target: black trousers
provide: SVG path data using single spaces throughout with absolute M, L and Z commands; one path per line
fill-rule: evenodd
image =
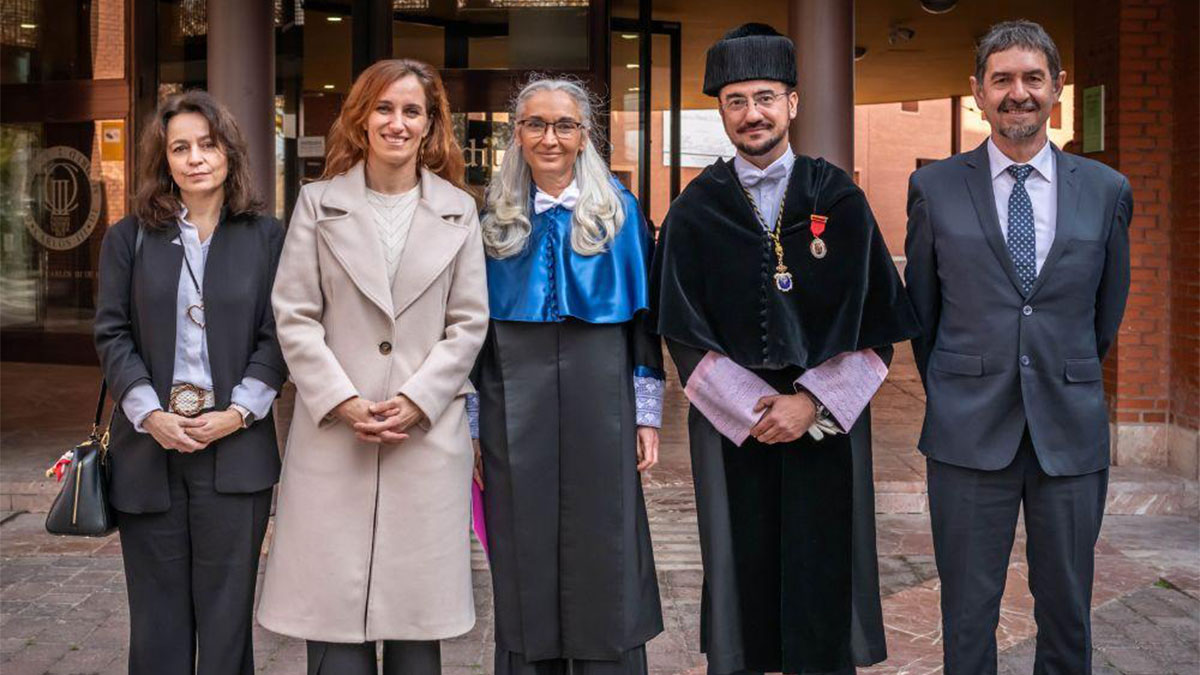
M 646 675 L 648 671 L 645 644 L 623 652 L 617 660 L 609 661 L 558 658 L 534 661 L 529 661 L 520 653 L 508 651 L 497 645 L 495 652 L 495 675 Z
M 207 450 L 189 454 L 163 450 L 168 453 L 169 511 L 144 514 L 119 513 L 118 520 L 130 608 L 130 675 L 251 675 L 254 670 L 251 634 L 254 593 L 260 553 L 270 511 L 271 489 L 249 494 L 224 494 L 214 491 L 214 453 Z
M 307 641 L 308 675 L 378 675 L 376 648 L 376 642 L 354 643 L 336 643 Z M 441 671 L 440 641 L 413 641 L 385 640 L 383 644 L 382 675 L 439 675 Z
M 1034 675 L 1076 675 L 1091 672 L 1090 609 L 1094 568 L 1094 548 L 1100 531 L 1107 486 L 1108 470 L 1077 476 L 1050 476 L 1041 470 L 1027 430 L 1011 465 L 998 471 L 983 471 L 927 460 L 928 488 L 936 563 L 941 583 L 945 674 L 950 675 L 983 675 L 997 673 L 996 629 L 1019 512 L 1023 504 L 1027 541 L 1026 552 L 1037 633 Z

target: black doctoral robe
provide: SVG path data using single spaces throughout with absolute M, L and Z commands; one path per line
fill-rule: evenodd
M 705 577 L 701 613 L 701 641 L 712 674 L 747 671 L 840 672 L 886 658 L 879 594 L 875 539 L 869 408 L 846 434 L 815 441 L 806 435 L 791 443 L 767 446 L 750 439 L 739 448 L 721 436 L 694 407 L 689 411 L 689 429 Z M 782 205 L 784 261 L 795 281 L 789 294 L 775 288 L 775 252 L 729 162 L 717 161 L 695 179 L 673 205 L 664 222 L 652 272 L 652 322 L 666 340 L 684 382 L 707 349 L 724 354 L 787 394 L 798 375 L 843 352 L 872 348 L 889 360 L 893 343 L 915 336 L 918 324 L 864 195 L 847 174 L 824 161 L 800 156 L 794 164 Z M 811 254 L 810 214 L 829 217 L 823 238 L 829 253 L 822 259 Z

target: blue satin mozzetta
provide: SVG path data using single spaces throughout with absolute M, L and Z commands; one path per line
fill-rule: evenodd
M 498 320 L 530 322 L 557 322 L 569 317 L 592 323 L 604 324 L 621 323 L 631 320 L 637 311 L 648 308 L 648 269 L 652 248 L 649 232 L 635 197 L 614 180 L 622 200 L 626 219 L 607 251 L 591 256 L 580 255 L 572 249 L 570 238 L 573 212 L 558 205 L 540 214 L 534 214 L 531 195 L 529 211 L 532 227 L 526 247 L 521 253 L 504 259 L 486 259 L 491 317 Z

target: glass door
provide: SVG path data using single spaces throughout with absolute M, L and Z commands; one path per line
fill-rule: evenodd
M 654 227 L 661 222 L 670 204 L 680 191 L 680 151 L 681 63 L 680 24 L 676 22 L 654 21 L 615 16 L 611 21 L 612 31 L 611 94 L 613 151 L 610 165 L 614 173 L 637 197 L 644 213 Z
M 126 134 L 130 95 L 125 53 L 127 6 L 122 0 L 15 0 L 5 3 L 4 23 L 0 28 L 0 192 L 0 342 L 5 360 L 95 363 L 91 334 L 97 288 L 99 248 L 106 229 L 125 215 L 131 144 Z

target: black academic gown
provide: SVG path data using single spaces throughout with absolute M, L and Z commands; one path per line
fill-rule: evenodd
M 750 439 L 739 448 L 720 435 L 694 407 L 689 412 L 689 429 L 705 577 L 701 613 L 701 641 L 712 673 L 748 671 L 837 672 L 886 658 L 877 573 L 869 409 L 846 434 L 815 441 L 806 435 L 791 443 L 767 446 Z M 888 360 L 892 345 L 917 333 L 917 321 L 863 194 L 845 173 L 822 160 L 798 156 L 784 197 L 782 239 L 785 262 L 795 281 L 790 293 L 775 288 L 775 251 L 729 163 L 719 160 L 693 181 L 672 207 L 665 221 L 652 273 L 652 320 L 666 341 L 684 382 L 706 350 L 717 351 L 756 373 L 782 393 L 791 393 L 797 376 L 841 353 L 874 347 Z M 822 259 L 811 254 L 810 214 L 829 217 L 823 238 L 829 253 Z

